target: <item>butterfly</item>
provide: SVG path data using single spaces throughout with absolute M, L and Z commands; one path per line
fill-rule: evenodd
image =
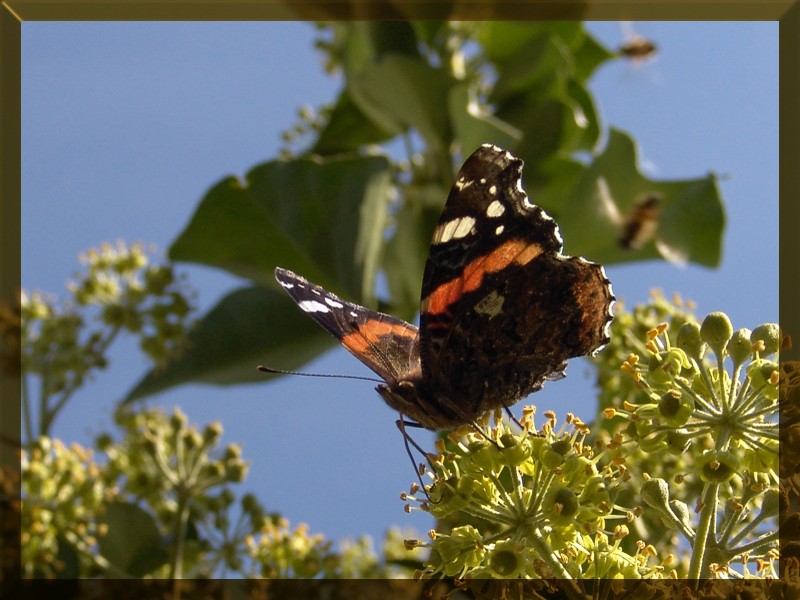
M 409 421 L 436 432 L 476 423 L 486 412 L 509 407 L 542 387 L 546 381 L 564 377 L 567 359 L 596 353 L 608 342 L 615 298 L 602 266 L 581 258 L 561 255 L 563 243 L 556 223 L 545 211 L 531 202 L 521 185 L 523 161 L 493 144 L 484 144 L 468 157 L 458 173 L 434 232 L 422 282 L 419 326 L 348 301 L 286 269 L 276 268 L 274 277 L 295 303 L 384 381 L 376 389 L 388 405 Z

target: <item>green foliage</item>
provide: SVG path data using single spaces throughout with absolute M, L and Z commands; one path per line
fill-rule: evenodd
M 523 410 L 522 432 L 498 421 L 483 434 L 466 428 L 439 441 L 426 474 L 433 482 L 422 492 L 416 485 L 404 498 L 408 505 L 431 512 L 439 521 L 428 542 L 393 532 L 380 556 L 365 538 L 334 549 L 332 542 L 265 510 L 253 495 L 236 496 L 233 488 L 245 479 L 249 466 L 237 444 L 222 445 L 222 424 L 192 425 L 182 411 L 120 409 L 116 417 L 122 436 L 99 435 L 95 451 L 42 436 L 23 451 L 22 499 L 23 570 L 30 577 L 207 577 L 230 574 L 248 577 L 366 577 L 407 576 L 416 570 L 423 577 L 634 578 L 739 576 L 772 578 L 777 555 L 778 351 L 786 344 L 778 325 L 770 323 L 736 331 L 725 313 L 713 312 L 699 323 L 679 297 L 672 303 L 657 295 L 650 304 L 618 311 L 608 348 L 597 357 L 605 420 L 595 433 L 572 414 L 560 428 L 553 413 L 536 429 L 533 408 Z M 62 319 L 59 311 L 39 311 L 38 330 L 47 332 Z M 140 299 L 140 306 L 150 306 L 147 296 L 161 297 L 165 285 L 153 285 Z M 117 305 L 117 294 L 98 295 L 100 308 Z M 69 331 L 68 340 L 84 339 L 85 320 Z M 72 345 L 49 353 L 57 365 L 60 351 L 70 356 Z M 107 321 L 98 331 L 102 337 L 117 324 Z
M 617 490 L 625 483 L 626 471 L 611 460 L 615 452 L 609 448 L 596 453 L 584 442 L 589 429 L 576 417 L 569 414 L 566 427 L 557 428 L 556 418 L 552 413 L 536 435 L 532 407 L 528 407 L 522 420 L 524 431 L 516 434 L 507 426 L 499 425 L 491 429 L 488 438 L 476 433 L 453 435 L 439 446 L 440 454 L 431 461 L 432 485 L 426 487 L 426 498 L 420 498 L 415 489 L 405 497 L 440 519 L 440 526 L 431 535 L 431 554 L 422 576 L 446 576 L 460 578 L 633 578 L 659 575 L 664 565 L 648 564 L 651 553 L 643 546 L 630 555 L 620 547 L 621 540 L 628 535 L 628 514 L 614 503 Z
M 720 261 L 724 215 L 714 175 L 670 182 L 652 180 L 639 173 L 634 141 L 627 133 L 611 130 L 604 150 L 596 148 L 604 130 L 588 86 L 592 74 L 607 61 L 619 56 L 594 40 L 580 22 L 332 22 L 319 27 L 318 45 L 328 72 L 341 72 L 344 82 L 335 100 L 319 109 L 301 107 L 297 124 L 287 129 L 280 158 L 255 166 L 241 182 L 229 176 L 211 188 L 170 250 L 170 258 L 213 266 L 252 280 L 256 286 L 277 289 L 272 276 L 275 265 L 289 268 L 352 300 L 411 320 L 418 309 L 421 280 L 432 232 L 461 160 L 483 142 L 493 142 L 525 159 L 525 186 L 530 198 L 558 220 L 569 253 L 607 264 L 656 259 L 716 266 Z M 296 368 L 331 342 L 323 331 L 303 330 L 305 345 L 286 348 L 284 317 L 260 326 L 261 340 L 251 345 L 263 358 L 256 361 L 240 342 L 249 335 L 234 318 L 233 327 L 219 328 L 219 314 L 249 311 L 251 315 L 285 315 L 287 302 L 279 294 L 234 291 L 198 323 L 196 337 L 215 352 L 174 363 L 161 373 L 150 372 L 126 398 L 130 401 L 191 380 L 227 384 L 253 380 L 255 364 L 274 356 L 278 368 Z M 643 234 L 630 243 L 624 239 L 643 197 L 658 199 Z M 375 279 L 384 274 L 388 294 L 378 299 Z

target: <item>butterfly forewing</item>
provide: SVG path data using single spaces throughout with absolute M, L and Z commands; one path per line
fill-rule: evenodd
M 404 321 L 345 300 L 317 285 L 286 269 L 276 268 L 275 275 L 277 281 L 301 309 L 341 342 L 343 346 L 388 383 L 394 384 L 420 371 L 419 338 L 417 327 Z
M 601 266 L 560 254 L 562 243 L 556 223 L 540 208 L 530 202 L 521 185 L 522 161 L 493 145 L 484 145 L 469 157 L 457 175 L 434 235 L 423 281 L 421 309 L 421 349 L 424 378 L 435 381 L 435 387 L 461 399 L 472 412 L 511 404 L 540 387 L 545 380 L 562 375 L 566 358 L 590 354 L 606 342 L 612 295 Z

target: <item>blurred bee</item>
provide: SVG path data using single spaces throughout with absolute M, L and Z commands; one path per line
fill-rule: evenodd
M 658 226 L 661 213 L 660 207 L 661 203 L 661 197 L 654 193 L 647 193 L 635 202 L 629 214 L 625 217 L 621 225 L 619 239 L 620 246 L 627 250 L 638 250 L 655 236 Z
M 620 26 L 626 39 L 618 48 L 620 54 L 634 61 L 644 61 L 653 58 L 656 54 L 657 48 L 654 42 L 634 31 L 632 23 L 627 21 L 622 21 Z
M 626 57 L 635 60 L 645 60 L 654 57 L 657 51 L 655 44 L 650 39 L 638 36 L 637 37 L 623 43 L 618 49 L 621 54 Z

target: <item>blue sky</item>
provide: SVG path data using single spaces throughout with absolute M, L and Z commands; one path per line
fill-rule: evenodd
M 64 295 L 66 281 L 78 268 L 77 253 L 106 241 L 154 242 L 163 253 L 185 225 L 207 188 L 229 174 L 239 175 L 277 154 L 280 133 L 294 122 L 300 105 L 316 106 L 334 98 L 341 81 L 324 75 L 311 44 L 315 29 L 308 23 L 71 23 L 27 22 L 23 24 L 23 184 L 22 253 L 23 287 Z M 738 329 L 778 319 L 778 22 L 636 22 L 636 31 L 654 40 L 660 49 L 657 60 L 638 65 L 623 61 L 602 67 L 590 84 L 604 125 L 628 130 L 638 142 L 646 175 L 661 179 L 695 178 L 712 171 L 719 175 L 728 221 L 721 269 L 653 263 L 608 268 L 615 291 L 628 305 L 645 300 L 653 287 L 696 300 L 699 314 L 724 309 Z M 415 478 L 390 412 L 367 382 L 283 377 L 248 386 L 222 387 L 191 385 L 166 392 L 150 401 L 169 408 L 178 404 L 198 425 L 221 419 L 226 441 L 243 443 L 245 457 L 252 461 L 250 474 L 241 491 L 253 491 L 267 507 L 334 539 L 369 534 L 378 541 L 390 524 L 426 531 L 432 523 L 425 514 L 404 514 L 399 494 Z M 141 377 L 147 366 L 132 340 L 122 339 L 111 350 L 111 367 L 73 398 L 56 424 L 55 436 L 89 445 L 97 433 L 109 429 L 114 404 Z M 590 420 L 593 395 L 587 367 L 574 360 L 564 381 L 552 382 L 530 399 L 541 410 L 572 411 Z M 190 265 L 178 265 L 197 291 L 201 313 L 242 282 L 224 273 Z M 317 372 L 368 374 L 363 366 L 338 348 L 305 368 Z M 614 48 L 625 38 L 618 22 L 588 24 L 601 41 Z

